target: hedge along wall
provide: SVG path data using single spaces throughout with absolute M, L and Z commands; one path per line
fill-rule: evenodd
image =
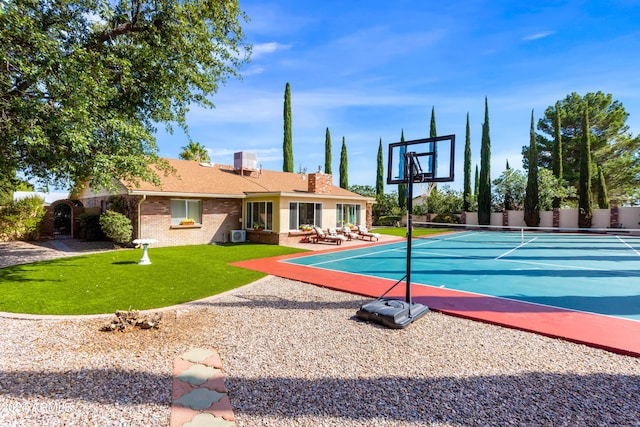
M 39 197 L 35 196 L 13 201 L 9 206 L 0 207 L 0 241 L 27 240 L 35 240 L 39 238 L 39 227 L 45 215 L 44 200 Z

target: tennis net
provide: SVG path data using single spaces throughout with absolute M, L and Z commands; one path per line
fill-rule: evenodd
M 443 240 L 454 240 L 460 242 L 470 242 L 474 243 L 481 242 L 488 244 L 518 243 L 523 244 L 528 242 L 547 243 L 553 243 L 567 245 L 573 244 L 583 247 L 592 243 L 601 243 L 606 241 L 627 242 L 637 249 L 640 244 L 640 229 L 598 228 L 569 228 L 545 227 L 509 226 L 462 224 L 449 224 L 429 222 L 417 222 L 413 221 L 414 228 L 425 228 L 442 230 L 443 233 L 428 236 L 431 238 Z

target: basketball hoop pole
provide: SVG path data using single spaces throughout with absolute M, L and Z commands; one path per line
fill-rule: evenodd
M 416 153 L 411 152 L 409 153 L 405 153 L 405 165 L 409 167 L 408 193 L 407 198 L 407 239 L 406 262 L 406 295 L 405 300 L 409 305 L 409 318 L 412 315 L 411 310 L 412 301 L 411 290 L 411 267 L 412 245 L 412 231 L 413 227 L 412 223 L 413 199 L 413 189 L 415 165 L 414 154 Z

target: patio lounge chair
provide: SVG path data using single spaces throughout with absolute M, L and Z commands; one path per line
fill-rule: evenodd
M 318 227 L 314 227 L 315 234 L 314 239 L 315 242 L 325 241 L 330 242 L 334 242 L 338 245 L 342 244 L 342 242 L 347 240 L 347 238 L 343 236 L 335 234 L 336 235 L 332 235 L 325 233 L 322 229 Z
M 358 239 L 359 235 L 356 233 L 352 232 L 352 230 L 348 227 L 346 226 L 341 229 L 341 233 L 349 240 L 356 239 Z
M 368 240 L 373 241 L 374 237 L 376 241 L 378 241 L 380 236 L 380 234 L 376 233 L 372 233 L 366 229 L 366 227 L 362 225 L 358 225 L 358 232 L 360 236 L 360 238 L 364 239 L 365 237 L 370 239 Z

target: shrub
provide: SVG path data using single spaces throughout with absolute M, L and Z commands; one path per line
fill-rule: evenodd
M 109 210 L 101 215 L 99 220 L 101 228 L 105 235 L 110 239 L 119 244 L 130 243 L 132 238 L 132 225 L 130 220 L 123 214 Z
M 441 213 L 437 215 L 432 219 L 432 222 L 441 223 L 455 224 L 459 224 L 461 222 L 460 221 L 459 217 L 453 214 L 449 213 Z
M 399 215 L 388 215 L 386 216 L 382 216 L 378 218 L 378 225 L 385 226 L 393 226 L 401 220 L 401 216 Z
M 0 207 L 0 241 L 21 240 L 21 239 L 32 240 L 39 238 L 39 228 L 42 221 L 46 214 L 44 206 L 44 199 L 34 196 L 15 201 L 11 201 L 8 206 Z
M 100 214 L 94 214 L 84 213 L 79 216 L 80 228 L 79 233 L 79 237 L 88 241 L 97 241 L 106 240 L 106 236 L 102 230 L 100 223 Z

